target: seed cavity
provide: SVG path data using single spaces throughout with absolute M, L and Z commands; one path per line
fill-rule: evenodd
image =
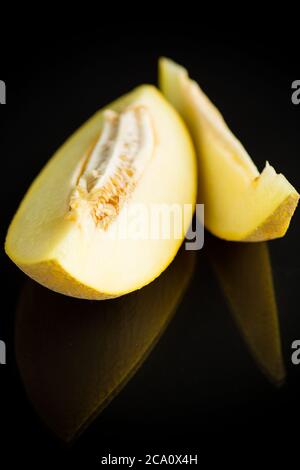
M 154 134 L 150 114 L 146 107 L 134 105 L 127 108 L 120 113 L 110 110 L 104 111 L 104 122 L 102 132 L 95 144 L 87 153 L 85 164 L 77 180 L 76 185 L 71 194 L 69 206 L 68 218 L 80 222 L 86 215 L 90 215 L 97 226 L 106 230 L 119 213 L 124 204 L 136 186 L 153 154 L 154 148 Z

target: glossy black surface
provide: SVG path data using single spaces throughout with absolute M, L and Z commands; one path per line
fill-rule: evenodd
M 291 342 L 300 338 L 299 301 L 299 240 L 300 232 L 299 215 L 297 211 L 286 237 L 266 245 L 235 245 L 216 240 L 207 234 L 204 249 L 195 254 L 196 264 L 182 299 L 177 302 L 176 314 L 147 358 L 141 354 L 137 371 L 109 404 L 75 441 L 66 446 L 44 425 L 48 414 L 58 406 L 56 432 L 63 420 L 65 408 L 72 409 L 72 401 L 66 408 L 61 404 L 72 391 L 85 374 L 93 388 L 98 364 L 86 369 L 77 348 L 75 356 L 64 344 L 64 336 L 82 348 L 80 328 L 85 332 L 84 355 L 86 362 L 93 361 L 93 351 L 97 351 L 97 324 L 100 340 L 107 331 L 94 311 L 95 304 L 88 302 L 87 313 L 81 302 L 61 297 L 31 283 L 1 251 L 1 296 L 0 336 L 7 344 L 7 366 L 0 365 L 1 453 L 13 444 L 15 457 L 29 463 L 42 457 L 56 462 L 81 460 L 94 463 L 109 450 L 126 456 L 152 450 L 175 450 L 182 453 L 197 449 L 201 455 L 207 452 L 214 458 L 219 448 L 225 457 L 232 456 L 236 445 L 242 446 L 248 456 L 261 447 L 269 455 L 277 453 L 286 437 L 292 448 L 300 418 L 299 390 L 300 367 L 291 363 Z M 170 34 L 152 35 L 145 30 L 143 35 L 120 33 L 120 37 L 109 35 L 105 32 L 87 37 L 77 34 L 64 41 L 59 37 L 50 42 L 22 41 L 5 52 L 0 78 L 7 82 L 7 105 L 0 107 L 1 202 L 1 243 L 4 239 L 8 224 L 29 184 L 58 146 L 84 121 L 99 108 L 140 83 L 156 81 L 157 56 L 164 54 L 184 64 L 222 111 L 232 129 L 242 141 L 261 171 L 266 159 L 284 173 L 296 188 L 300 189 L 300 108 L 291 104 L 291 82 L 299 77 L 291 46 L 282 44 L 279 37 L 247 42 L 218 40 L 182 31 L 179 35 L 175 27 Z M 178 288 L 167 291 L 170 305 L 177 298 Z M 76 329 L 69 310 L 76 304 Z M 115 300 L 116 310 L 122 301 L 126 312 L 126 300 Z M 162 310 L 166 318 L 172 316 L 167 307 Z M 260 312 L 264 319 L 263 325 L 259 324 Z M 122 334 L 115 341 L 122 345 Z M 78 411 L 81 401 L 74 401 Z M 278 345 L 281 336 L 282 356 Z M 129 303 L 135 303 L 134 293 Z M 268 258 L 269 250 L 272 270 Z

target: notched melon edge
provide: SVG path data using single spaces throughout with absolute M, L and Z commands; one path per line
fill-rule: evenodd
M 249 185 L 254 184 L 264 175 L 264 171 L 271 165 L 267 162 L 264 170 L 260 172 L 240 141 L 229 128 L 223 116 L 219 110 L 203 91 L 196 81 L 190 78 L 187 69 L 166 57 L 159 57 L 159 80 L 160 88 L 168 99 L 167 95 L 164 92 L 164 88 L 171 87 L 173 94 L 179 84 L 183 88 L 188 81 L 190 89 L 190 100 L 192 94 L 200 93 L 202 104 L 205 110 L 205 117 L 209 120 L 212 131 L 216 131 L 217 137 L 225 145 L 229 142 L 231 146 L 235 147 L 238 151 L 238 155 L 239 159 L 234 162 L 241 167 L 248 175 L 249 181 Z M 253 242 L 270 240 L 283 237 L 286 233 L 299 200 L 300 195 L 296 190 L 281 173 L 277 173 L 273 167 L 271 167 L 277 177 L 283 177 L 290 186 L 291 190 L 274 209 L 255 229 L 250 231 L 248 235 L 244 236 L 237 233 L 220 234 L 209 226 L 207 228 L 216 236 L 230 241 Z M 175 107 L 181 114 L 182 110 L 181 97 L 178 98 L 175 93 L 173 99 L 175 99 Z M 167 81 L 171 79 L 171 83 Z
M 298 204 L 299 199 L 299 195 L 296 193 L 285 198 L 281 204 L 277 208 L 268 218 L 265 222 L 258 227 L 255 231 L 248 235 L 245 239 L 241 240 L 247 242 L 253 242 L 270 240 L 278 238 L 283 237 L 286 233 L 290 224 L 293 214 Z M 286 223 L 282 224 L 283 219 Z

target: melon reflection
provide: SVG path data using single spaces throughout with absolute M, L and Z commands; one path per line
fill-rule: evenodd
M 267 244 L 263 242 L 257 243 L 247 243 L 227 242 L 208 235 L 205 241 L 206 248 L 216 276 L 237 326 L 258 366 L 272 382 L 278 385 L 282 384 L 285 378 L 285 370 L 282 356 L 279 321 L 273 283 L 271 266 Z
M 70 441 L 91 422 L 120 390 L 142 363 L 171 318 L 187 286 L 193 272 L 195 258 L 194 253 L 181 250 L 169 268 L 155 281 L 141 290 L 120 298 L 104 301 L 84 301 L 57 294 L 40 286 L 32 281 L 28 281 L 22 293 L 18 308 L 16 326 L 16 356 L 22 379 L 29 397 L 39 415 L 54 432 L 65 441 Z

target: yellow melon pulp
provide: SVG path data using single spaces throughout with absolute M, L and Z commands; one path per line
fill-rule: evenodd
M 160 87 L 166 97 L 174 106 L 184 119 L 187 124 L 193 138 L 198 156 L 198 166 L 199 202 L 205 203 L 205 224 L 209 231 L 221 238 L 234 241 L 262 241 L 283 236 L 287 231 L 290 221 L 298 202 L 299 195 L 295 189 L 282 174 L 277 174 L 272 166 L 267 163 L 261 174 L 242 145 L 228 128 L 221 114 L 199 87 L 197 83 L 190 79 L 186 70 L 169 59 L 161 58 L 159 64 L 159 79 Z
M 169 264 L 176 254 L 189 227 L 196 198 L 197 173 L 193 145 L 183 122 L 176 112 L 155 87 L 143 85 L 98 112 L 67 140 L 51 159 L 35 180 L 25 196 L 9 228 L 5 246 L 7 254 L 28 275 L 42 284 L 54 290 L 71 296 L 94 299 L 115 297 L 142 287 L 158 276 Z M 153 236 L 144 232 L 141 237 L 134 235 L 134 222 L 125 233 L 121 228 L 128 225 L 128 214 L 131 208 L 141 207 L 149 214 L 152 208 L 161 205 L 192 208 L 188 216 L 176 219 L 169 237 Z M 137 226 L 145 220 L 139 216 Z

